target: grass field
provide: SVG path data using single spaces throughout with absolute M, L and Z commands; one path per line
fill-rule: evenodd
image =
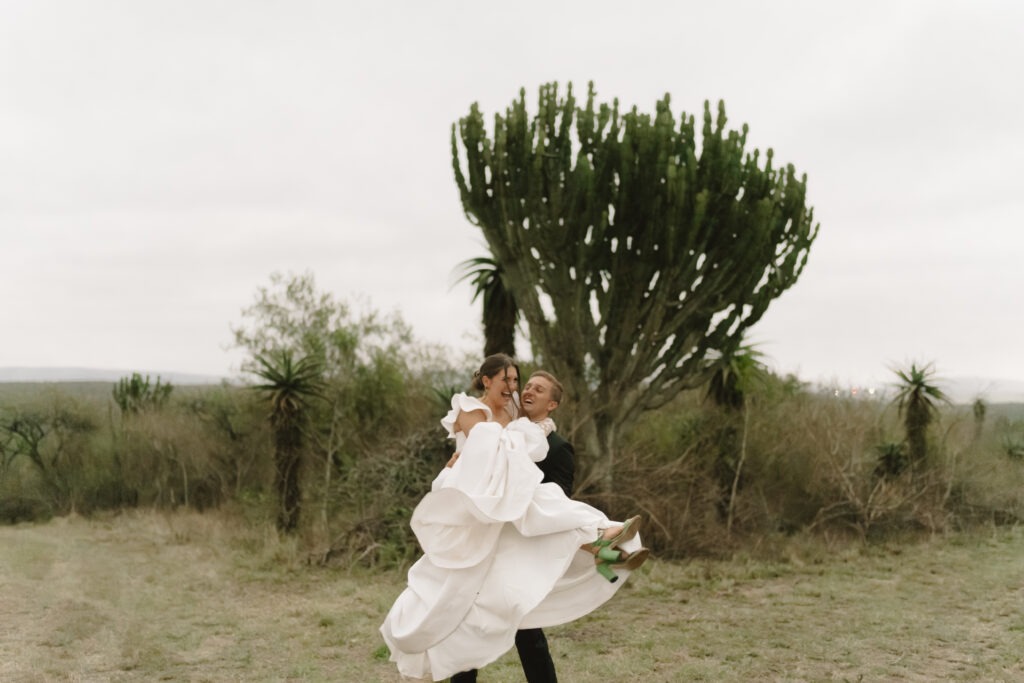
M 305 565 L 293 545 L 245 528 L 222 515 L 131 513 L 103 520 L 57 519 L 47 524 L 0 527 L 0 681 L 20 683 L 51 681 L 297 681 L 388 682 L 400 680 L 383 652 L 376 628 L 404 581 L 399 574 L 371 575 Z M 1024 681 L 1024 530 L 1014 528 L 941 538 L 905 545 L 829 548 L 822 542 L 790 541 L 780 563 L 749 560 L 648 563 L 605 609 L 577 622 L 547 631 L 561 679 L 567 683 L 598 681 Z M 514 653 L 482 671 L 480 681 L 522 681 Z

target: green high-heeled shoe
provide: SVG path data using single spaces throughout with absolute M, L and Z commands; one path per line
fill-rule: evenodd
M 596 555 L 596 570 L 605 579 L 613 583 L 617 581 L 619 577 L 614 571 L 612 567 L 620 567 L 632 571 L 638 568 L 649 558 L 650 550 L 644 547 L 632 552 L 607 548 L 601 548 Z
M 616 535 L 610 538 L 604 538 L 602 533 L 592 545 L 595 549 L 596 569 L 600 575 L 610 582 L 614 583 L 619 579 L 618 575 L 612 570 L 611 565 L 622 565 L 626 568 L 631 569 L 638 567 L 646 560 L 650 552 L 646 549 L 642 549 L 643 554 L 640 558 L 641 549 L 632 553 L 616 549 L 617 545 L 628 541 L 635 537 L 638 532 L 642 520 L 641 516 L 634 516 L 625 521 Z
M 611 568 L 611 564 L 604 561 L 597 561 L 595 568 L 598 573 L 609 582 L 614 583 L 618 581 L 619 577 Z

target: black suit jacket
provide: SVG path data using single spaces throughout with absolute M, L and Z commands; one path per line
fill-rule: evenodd
M 571 444 L 554 431 L 547 438 L 549 446 L 548 454 L 545 459 L 537 463 L 544 476 L 542 483 L 552 482 L 558 484 L 563 490 L 568 498 L 572 496 L 574 473 L 574 450 Z

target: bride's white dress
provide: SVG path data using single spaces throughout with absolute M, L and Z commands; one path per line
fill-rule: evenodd
M 485 666 L 513 647 L 516 629 L 553 626 L 575 620 L 605 603 L 625 581 L 629 571 L 616 567 L 621 580 L 610 584 L 595 571 L 593 555 L 578 548 L 596 539 L 601 529 L 617 525 L 592 506 L 568 498 L 556 483 L 541 484 L 543 475 L 535 464 L 546 456 L 548 446 L 544 429 L 522 417 L 505 427 L 493 421 L 490 409 L 479 400 L 460 393 L 452 399 L 452 410 L 442 421 L 461 455 L 452 468 L 444 468 L 412 515 L 411 526 L 425 554 L 408 571 L 408 585 L 392 607 L 380 629 L 401 674 L 410 678 L 442 680 L 458 672 Z M 458 413 L 483 409 L 489 421 L 477 424 L 468 436 L 453 431 Z M 630 552 L 641 547 L 639 535 L 621 546 Z

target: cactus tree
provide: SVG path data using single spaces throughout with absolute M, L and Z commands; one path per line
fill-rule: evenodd
M 654 116 L 635 110 L 620 115 L 618 103 L 596 105 L 593 84 L 580 108 L 570 85 L 562 98 L 555 83 L 541 86 L 536 115 L 527 112 L 524 90 L 488 132 L 477 104 L 452 129 L 453 166 L 465 214 L 480 228 L 527 325 L 537 360 L 561 379 L 576 407 L 581 443 L 590 464 L 602 473 L 605 488 L 611 486 L 615 435 L 622 425 L 641 411 L 664 404 L 682 390 L 702 385 L 715 369 L 713 358 L 729 356 L 747 329 L 761 318 L 771 301 L 796 282 L 818 230 L 805 201 L 806 177 L 798 177 L 792 166 L 774 169 L 771 153 L 745 152 L 747 129 L 728 131 L 723 103 L 714 117 L 707 102 L 700 132 L 692 116 L 673 117 L 668 94 L 657 104 Z

